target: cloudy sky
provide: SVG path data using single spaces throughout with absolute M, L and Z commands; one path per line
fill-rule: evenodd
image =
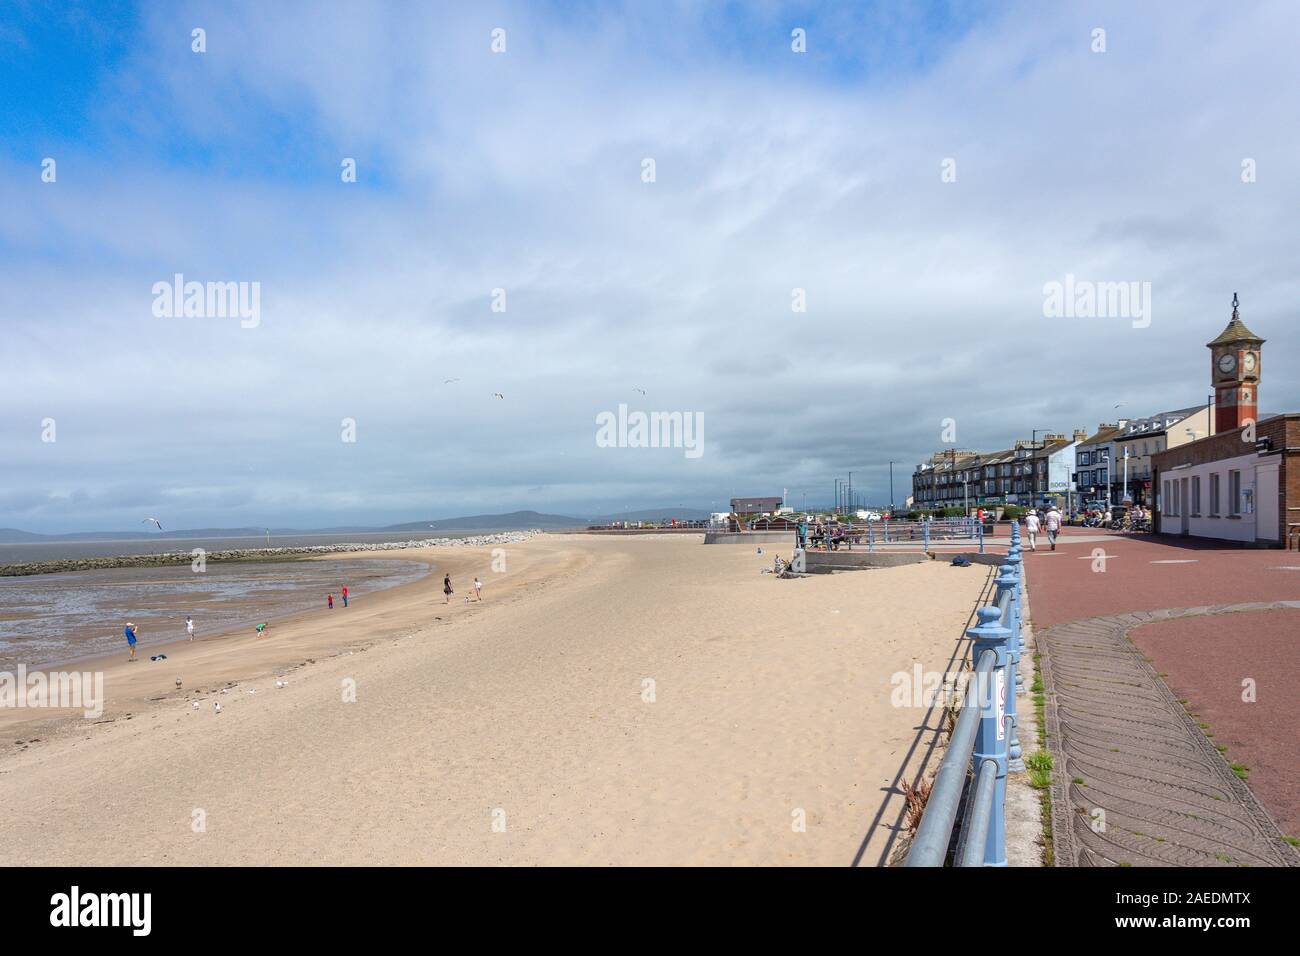
M 33 4 L 17 0 L 0 14 L 0 525 L 39 531 L 135 529 L 146 514 L 180 527 L 376 523 L 526 508 L 579 515 L 653 506 L 721 507 L 732 494 L 828 501 L 836 475 L 886 502 L 891 458 L 901 501 L 913 465 L 942 446 L 942 420 L 955 418 L 958 448 L 1001 449 L 1017 438 L 1204 402 L 1209 390 L 1208 342 L 1226 323 L 1234 290 L 1248 325 L 1265 338 L 1262 409 L 1300 409 L 1300 183 L 1300 8 L 1292 1 L 1140 4 L 306 3 Z M 703 416 L 704 451 L 596 446 L 596 417 L 619 407 Z M 257 327 L 224 316 L 157 317 L 153 285 L 181 273 L 187 280 L 259 283 Z M 1082 281 L 1150 283 L 1150 319 L 1044 316 L 1044 285 L 1071 275 Z M 355 159 L 356 182 L 343 182 L 343 160 Z

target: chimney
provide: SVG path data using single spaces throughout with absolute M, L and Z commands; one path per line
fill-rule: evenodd
M 1073 438 L 1074 442 L 1082 442 L 1086 440 L 1088 436 L 1086 430 L 1080 429 L 1075 429 L 1073 433 Z

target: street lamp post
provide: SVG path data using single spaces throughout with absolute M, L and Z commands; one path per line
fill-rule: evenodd
M 1128 484 L 1128 460 L 1130 456 L 1131 449 L 1125 446 L 1123 456 L 1123 494 L 1122 503 L 1129 501 Z

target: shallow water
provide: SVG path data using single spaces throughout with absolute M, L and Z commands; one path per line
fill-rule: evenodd
M 143 538 L 112 539 L 83 541 L 46 541 L 22 543 L 0 544 L 0 565 L 130 555 L 168 554 L 180 552 L 189 553 L 197 547 L 209 552 L 270 547 L 308 547 L 324 545 L 389 543 L 428 538 L 461 538 L 498 532 L 493 531 L 459 530 L 442 531 L 435 526 L 418 532 L 403 531 L 343 533 L 329 532 L 274 535 L 225 536 L 201 538 L 158 536 Z
M 208 563 L 206 572 L 194 574 L 189 565 L 160 568 L 123 568 L 0 579 L 0 670 L 13 670 L 19 662 L 31 667 L 63 663 L 111 652 L 128 653 L 123 630 L 128 620 L 137 624 L 138 655 L 148 661 L 150 647 L 186 638 L 185 615 L 194 617 L 196 638 L 238 628 L 278 620 L 314 607 L 326 612 L 326 594 L 335 595 L 335 614 L 342 613 L 341 586 L 347 583 L 351 605 L 362 604 L 377 591 L 418 579 L 429 572 L 429 565 L 415 561 L 359 558 L 355 559 L 270 562 Z

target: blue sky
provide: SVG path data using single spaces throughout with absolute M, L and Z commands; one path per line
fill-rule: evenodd
M 346 4 L 243 4 L 19 4 L 0 12 L 0 317 L 6 336 L 0 392 L 0 525 L 43 531 L 125 528 L 164 512 L 171 526 L 345 524 L 527 508 L 581 514 L 665 504 L 718 507 L 732 494 L 820 494 L 848 470 L 875 501 L 885 500 L 889 459 L 899 475 L 940 447 L 940 420 L 957 419 L 959 448 L 1003 448 L 1033 427 L 1094 428 L 1119 402 L 1148 412 L 1202 402 L 1209 376 L 1205 343 L 1222 328 L 1235 290 L 1251 327 L 1267 338 L 1263 406 L 1278 410 L 1300 406 L 1296 317 L 1297 10 L 1293 3 L 1093 4 Z M 596 448 L 594 417 L 619 405 L 704 415 L 707 454 L 690 461 L 676 449 Z M 1065 276 L 1152 284 L 1153 323 L 1044 318 L 1043 285 Z M 198 281 L 259 283 L 260 323 L 154 316 L 152 286 L 179 273 Z M 807 31 L 807 54 L 790 51 L 793 28 Z M 342 159 L 356 159 L 357 182 L 340 181 Z M 339 440 L 344 418 L 357 421 L 357 442 Z M 506 29 L 506 53 L 488 48 L 495 27 Z M 191 51 L 193 28 L 206 29 L 207 52 Z M 507 290 L 506 312 L 490 310 L 494 288 Z M 805 289 L 808 312 L 791 311 L 794 288 Z M 57 181 L 41 182 L 44 158 L 57 161 Z M 1241 182 L 1245 158 L 1258 164 L 1257 181 Z M 656 160 L 656 181 L 641 181 L 644 158 Z M 57 441 L 41 441 L 44 420 L 57 423 Z

